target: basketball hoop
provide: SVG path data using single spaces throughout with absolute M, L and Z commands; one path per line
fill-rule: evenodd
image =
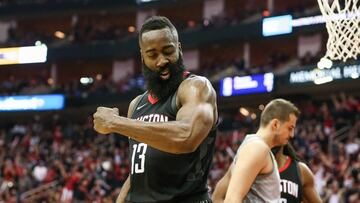
M 348 59 L 352 58 L 356 59 L 360 53 L 360 0 L 317 0 L 322 14 L 324 17 L 326 22 L 326 26 L 329 36 L 327 43 L 327 48 L 326 55 L 322 59 L 323 62 L 330 60 L 341 60 L 345 62 Z

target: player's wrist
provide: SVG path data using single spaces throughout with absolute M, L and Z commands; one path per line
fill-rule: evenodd
M 117 131 L 118 121 L 120 117 L 121 116 L 115 115 L 117 114 L 112 114 L 110 119 L 109 120 L 108 127 L 110 131 L 115 132 Z

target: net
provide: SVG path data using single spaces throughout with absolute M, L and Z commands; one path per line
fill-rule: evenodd
M 347 59 L 352 58 L 356 59 L 360 52 L 360 11 L 359 7 L 360 1 L 358 0 L 317 0 L 322 14 L 324 17 L 326 22 L 326 26 L 329 36 L 327 43 L 327 49 L 326 54 L 323 58 L 334 60 L 341 60 L 345 62 Z

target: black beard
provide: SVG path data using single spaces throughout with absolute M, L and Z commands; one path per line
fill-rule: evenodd
M 183 73 L 185 69 L 181 55 L 180 55 L 178 60 L 174 63 L 170 63 L 164 67 L 163 67 L 158 71 L 154 71 L 150 69 L 146 66 L 144 62 L 142 64 L 142 69 L 143 73 L 146 83 L 146 87 L 149 92 L 155 97 L 160 100 L 164 100 L 177 91 L 178 88 L 180 84 L 183 80 Z M 169 79 L 165 80 L 164 80 L 160 78 L 160 74 L 165 68 L 169 68 L 170 75 Z

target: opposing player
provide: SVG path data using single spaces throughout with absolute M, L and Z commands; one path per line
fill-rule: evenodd
M 314 178 L 312 173 L 310 169 L 303 163 L 299 161 L 294 152 L 291 146 L 289 144 L 279 147 L 274 147 L 272 150 L 275 155 L 276 160 L 279 168 L 278 168 L 280 175 L 280 186 L 281 196 L 280 203 L 322 203 L 321 199 L 319 195 L 315 189 L 314 182 Z M 219 181 L 213 193 L 212 198 L 214 203 L 221 203 L 224 201 L 227 189 L 231 175 L 231 170 L 228 170 L 224 177 Z
M 288 145 L 273 148 L 272 150 L 275 155 L 278 164 L 281 181 L 280 184 L 281 195 L 281 199 L 280 203 L 322 203 L 321 199 L 318 193 L 315 188 L 313 174 L 306 164 L 300 162 L 290 144 L 286 144 Z
M 277 163 L 270 149 L 275 146 L 286 144 L 291 137 L 293 137 L 297 119 L 299 115 L 299 109 L 290 102 L 283 99 L 276 99 L 267 104 L 261 115 L 260 126 L 256 134 L 247 135 L 238 150 L 234 163 L 229 170 L 227 174 L 231 174 L 224 202 L 232 202 L 236 203 L 243 202 L 280 202 L 280 177 L 277 168 Z

